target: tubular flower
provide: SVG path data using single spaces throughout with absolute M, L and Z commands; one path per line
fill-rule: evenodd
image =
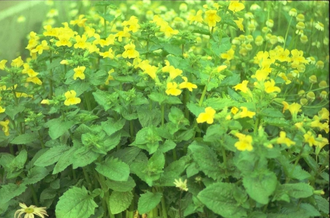
M 128 29 L 133 32 L 137 32 L 140 27 L 139 23 L 138 25 L 138 21 L 137 17 L 133 16 L 131 16 L 129 20 L 130 21 L 125 21 L 123 22 L 123 26 L 125 26 L 129 25 Z
M 280 137 L 276 139 L 278 140 L 276 142 L 279 144 L 286 144 L 289 148 L 292 144 L 293 145 L 297 144 L 295 142 L 290 140 L 290 139 L 286 137 L 286 133 L 283 131 L 280 132 Z
M 179 88 L 182 89 L 186 88 L 190 91 L 192 91 L 192 89 L 196 89 L 197 87 L 198 86 L 194 84 L 189 82 L 188 81 L 187 77 L 183 77 L 181 78 L 185 81 L 179 84 Z
M 25 212 L 25 214 L 24 218 L 34 218 L 34 215 L 36 215 L 42 218 L 45 218 L 45 216 L 49 216 L 48 215 L 45 209 L 47 208 L 45 207 L 37 207 L 33 205 L 31 205 L 28 207 L 23 203 L 19 203 L 19 205 L 21 208 L 16 211 L 14 215 L 14 218 L 20 218 Z
M 128 44 L 124 46 L 125 50 L 122 54 L 122 57 L 127 58 L 135 58 L 139 56 L 138 50 L 137 52 L 135 49 L 135 45 L 131 43 L 132 44 Z
M 173 82 L 171 82 L 167 83 L 167 85 L 166 94 L 169 95 L 177 96 L 181 94 L 182 90 L 178 89 L 178 87 L 177 83 Z
M 293 103 L 288 106 L 288 110 L 289 110 L 292 116 L 292 117 L 296 118 L 299 111 L 301 111 L 301 105 L 297 103 Z
M 240 133 L 236 133 L 235 136 L 238 137 L 239 141 L 235 143 L 235 146 L 238 150 L 243 151 L 247 150 L 248 151 L 252 151 L 253 149 L 252 144 L 252 140 L 253 140 L 252 136 L 248 135 L 245 135 Z
M 6 109 L 1 106 L 0 107 L 0 114 L 5 112 Z
M 243 110 L 241 112 L 237 114 L 238 115 L 233 117 L 235 118 L 241 118 L 248 117 L 253 118 L 253 116 L 257 113 L 249 111 L 248 110 L 247 108 L 242 106 L 242 107 L 239 108 Z
M 104 58 L 108 58 L 113 59 L 114 57 L 114 53 L 112 49 L 110 47 L 109 50 L 105 52 L 101 52 L 99 53 L 101 57 L 102 56 Z
M 249 87 L 248 89 L 247 85 L 249 81 L 247 80 L 243 80 L 242 83 L 240 83 L 233 87 L 235 90 L 239 90 L 243 92 L 243 93 L 247 93 L 249 91 Z
M 5 135 L 8 136 L 9 134 L 9 129 L 8 124 L 9 126 L 9 120 L 8 119 L 5 121 L 0 121 L 0 126 L 2 126 L 2 129 Z
M 66 46 L 71 47 L 72 45 L 72 43 L 70 41 L 71 35 L 69 34 L 64 33 L 64 34 L 59 35 L 58 37 L 59 41 L 56 42 L 56 46 L 58 47 L 62 46 Z
M 21 56 L 17 57 L 16 59 L 12 60 L 11 65 L 13 67 L 21 67 L 23 64 L 23 60 L 22 62 Z
M 7 60 L 1 60 L 0 63 L 0 70 L 4 70 Z
M 241 3 L 237 0 L 234 0 L 230 2 L 228 9 L 234 13 L 235 13 L 244 9 L 245 7 L 243 3 Z
M 316 145 L 316 141 L 313 135 L 309 130 L 305 135 L 304 133 L 304 142 L 308 143 L 310 145 L 308 146 Z
M 75 81 L 77 78 L 81 78 L 79 79 L 83 80 L 85 79 L 85 75 L 84 72 L 86 68 L 85 66 L 79 66 L 75 68 L 74 69 L 74 73 L 75 71 L 73 78 Z
M 217 22 L 220 22 L 221 21 L 221 17 L 217 15 L 217 11 L 215 10 L 209 10 L 205 12 L 206 16 L 205 17 L 205 21 L 208 25 L 210 27 L 215 27 Z
M 241 31 L 245 32 L 244 29 L 244 27 L 242 23 L 244 19 L 242 18 L 238 18 L 238 20 L 234 20 L 234 21 L 238 27 Z
M 87 38 L 86 35 L 81 36 L 77 35 L 75 38 L 76 42 L 74 45 L 74 48 L 78 48 L 85 49 L 87 48 L 87 44 L 86 42 Z
M 212 124 L 214 121 L 214 116 L 216 112 L 212 107 L 207 107 L 206 109 L 205 107 L 205 112 L 199 114 L 198 118 L 197 119 L 197 123 L 202 123 L 207 122 L 208 124 Z
M 190 16 L 189 14 L 188 21 L 190 21 L 190 24 L 195 21 L 199 23 L 202 23 L 203 21 L 202 15 L 203 11 L 202 10 L 198 10 L 195 16 L 194 17 L 191 13 Z
M 329 113 L 328 109 L 324 108 L 322 108 L 318 113 L 318 115 L 320 119 L 321 120 L 325 120 L 329 121 Z
M 76 96 L 76 92 L 73 90 L 69 90 L 71 91 L 67 91 L 65 94 L 66 99 L 64 103 L 64 105 L 68 106 L 78 104 L 81 102 L 81 99 L 77 97 Z
M 329 144 L 329 140 L 327 138 L 323 138 L 321 134 L 320 133 L 316 139 L 315 144 L 315 146 L 319 147 L 319 149 L 322 149 L 325 145 Z
M 265 91 L 266 93 L 281 92 L 281 89 L 279 87 L 275 86 L 275 82 L 272 78 L 271 81 L 267 81 L 264 83 L 265 87 Z
M 144 72 L 143 73 L 147 74 L 153 79 L 157 78 L 156 77 L 156 73 L 158 69 L 158 67 L 154 66 L 148 64 L 148 66 L 147 64 L 144 68 Z

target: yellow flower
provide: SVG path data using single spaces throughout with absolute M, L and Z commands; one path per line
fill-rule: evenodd
M 321 134 L 320 133 L 316 139 L 315 144 L 315 146 L 319 147 L 319 149 L 322 149 L 325 145 L 329 144 L 329 142 L 327 138 L 323 138 Z
M 329 113 L 328 109 L 324 108 L 322 108 L 318 113 L 318 115 L 320 119 L 321 120 L 325 120 L 329 121 Z
M 1 60 L 0 63 L 0 70 L 4 70 L 6 62 L 8 61 L 6 60 Z
M 148 64 L 148 66 L 147 64 L 144 68 L 144 72 L 143 73 L 147 74 L 153 79 L 157 78 L 156 77 L 156 73 L 158 69 L 158 67 L 154 66 Z
M 183 191 L 188 191 L 187 183 L 187 179 L 184 180 L 186 181 L 182 181 L 181 178 L 178 180 L 176 178 L 174 183 L 176 187 Z
M 127 58 L 135 58 L 139 56 L 138 50 L 137 52 L 135 49 L 135 45 L 131 43 L 132 44 L 128 44 L 124 46 L 125 50 L 122 54 L 122 57 Z
M 6 109 L 1 106 L 0 107 L 0 114 L 5 112 Z
M 114 36 L 118 37 L 118 41 L 121 42 L 122 42 L 122 39 L 123 37 L 128 38 L 132 35 L 129 33 L 129 29 L 126 27 L 124 27 L 123 31 L 116 32 L 118 33 Z
M 49 99 L 43 99 L 40 103 L 40 104 L 44 104 L 49 105 L 50 103 Z
M 0 126 L 2 126 L 2 129 L 5 135 L 8 136 L 9 134 L 9 129 L 8 124 L 9 126 L 9 120 L 8 119 L 5 121 L 0 121 Z
M 227 68 L 227 66 L 226 65 L 222 65 L 218 67 L 217 68 L 217 72 L 219 73 Z
M 75 81 L 77 78 L 81 78 L 79 79 L 83 80 L 85 79 L 85 75 L 84 72 L 86 68 L 85 66 L 79 66 L 75 68 L 74 69 L 74 73 L 75 71 L 73 78 Z
M 35 76 L 31 77 L 28 77 L 26 80 L 26 82 L 30 82 L 38 85 L 42 85 L 42 81 L 37 77 Z
M 182 90 L 178 89 L 178 87 L 177 83 L 173 82 L 169 82 L 168 84 L 167 82 L 167 86 L 166 93 L 168 95 L 172 95 L 177 96 L 181 94 Z
M 248 117 L 253 118 L 253 117 L 255 114 L 255 112 L 247 111 L 249 110 L 245 107 L 242 106 L 239 108 L 243 110 L 238 114 L 238 116 L 233 117 L 236 118 L 241 118 Z
M 275 82 L 272 78 L 271 81 L 267 81 L 264 83 L 265 87 L 265 91 L 266 93 L 281 92 L 281 89 L 279 87 L 275 86 Z
M 232 60 L 234 57 L 235 50 L 234 52 L 233 48 L 229 49 L 226 53 L 222 53 L 221 56 L 222 59 L 226 59 L 228 61 Z
M 25 214 L 24 218 L 34 218 L 34 215 L 36 215 L 42 218 L 45 218 L 45 216 L 49 216 L 48 215 L 45 209 L 47 208 L 45 207 L 37 207 L 33 205 L 31 205 L 28 207 L 23 203 L 19 203 L 19 205 L 21 208 L 16 211 L 14 215 L 14 218 L 20 218 L 25 212 Z
M 236 114 L 238 113 L 239 109 L 238 108 L 234 106 L 234 107 L 231 108 L 231 113 L 235 115 Z
M 228 9 L 234 13 L 235 13 L 244 9 L 245 7 L 243 3 L 241 3 L 237 0 L 237 1 L 234 0 L 230 2 Z
M 297 115 L 300 110 L 301 112 L 301 105 L 297 103 L 293 103 L 288 106 L 288 110 L 289 110 L 292 116 L 296 118 Z
M 74 44 L 74 48 L 77 48 L 86 49 L 87 45 L 86 41 L 87 39 L 87 37 L 85 35 L 81 36 L 78 35 L 75 37 L 76 43 Z
M 290 139 L 286 137 L 286 133 L 283 131 L 280 132 L 280 137 L 276 139 L 278 140 L 276 142 L 279 144 L 286 144 L 289 148 L 292 144 L 293 145 L 297 144 L 295 142 L 290 140 Z
M 235 146 L 238 150 L 243 151 L 247 150 L 248 151 L 252 151 L 253 149 L 252 144 L 252 140 L 253 140 L 252 136 L 248 135 L 245 135 L 240 133 L 236 133 L 235 136 L 238 137 L 239 141 L 235 143 Z
M 234 21 L 238 27 L 241 31 L 245 32 L 244 29 L 244 27 L 242 23 L 244 19 L 242 18 L 238 18 L 238 20 L 234 20 Z
M 79 15 L 78 19 L 70 21 L 70 24 L 73 25 L 78 25 L 80 27 L 84 27 L 85 25 L 85 23 L 87 20 L 88 19 L 83 17 L 86 15 Z
M 23 64 L 23 60 L 22 62 L 21 56 L 17 57 L 16 59 L 12 60 L 11 65 L 13 67 L 21 67 Z
M 190 91 L 192 91 L 192 89 L 196 89 L 197 87 L 198 86 L 194 84 L 189 82 L 188 81 L 187 77 L 183 77 L 181 78 L 185 81 L 179 84 L 179 88 L 182 89 L 186 88 Z
M 63 60 L 59 63 L 63 65 L 68 65 L 68 63 L 69 65 L 68 60 Z
M 233 87 L 235 90 L 239 90 L 243 92 L 243 93 L 247 93 L 249 91 L 249 87 L 248 89 L 247 84 L 250 82 L 247 80 L 243 80 L 242 83 L 240 83 Z
M 71 47 L 72 45 L 71 40 L 70 42 L 71 35 L 68 33 L 65 33 L 58 35 L 59 42 L 58 40 L 55 45 L 58 47 L 62 46 L 66 46 Z
M 203 11 L 202 10 L 198 10 L 195 16 L 194 17 L 191 13 L 188 17 L 189 18 L 187 18 L 190 24 L 195 21 L 199 23 L 202 23 L 203 21 L 202 15 Z
M 124 26 L 130 25 L 129 26 L 129 28 L 128 29 L 133 32 L 137 32 L 140 27 L 139 23 L 138 25 L 138 21 L 137 17 L 133 16 L 131 16 L 129 20 L 130 21 L 125 21 L 121 24 Z
M 304 142 L 306 142 L 310 145 L 308 146 L 316 145 L 316 141 L 313 135 L 309 130 L 305 135 L 304 133 Z
M 69 90 L 71 91 L 67 91 L 65 94 L 66 99 L 64 103 L 64 105 L 68 106 L 71 105 L 79 104 L 81 101 L 81 99 L 77 97 L 76 96 L 76 92 L 73 90 Z
M 262 69 L 258 69 L 255 74 L 255 75 L 250 76 L 253 78 L 255 78 L 259 81 L 263 81 L 267 79 L 270 72 L 270 70 L 269 69 L 271 68 L 264 68 Z
M 209 10 L 205 12 L 206 16 L 205 15 L 205 20 L 209 27 L 215 27 L 217 22 L 220 22 L 221 21 L 221 17 L 217 15 L 217 11 L 215 10 Z
M 167 23 L 166 25 L 162 25 L 160 29 L 160 31 L 164 33 L 166 37 L 172 37 L 170 36 L 175 35 L 179 33 L 179 31 L 177 30 L 173 30 Z
M 107 58 L 107 57 L 111 59 L 115 58 L 114 57 L 114 54 L 112 49 L 110 47 L 109 50 L 105 52 L 101 52 L 99 53 L 101 57 L 102 55 L 103 58 Z
M 206 109 L 205 107 L 205 112 L 199 114 L 198 118 L 197 119 L 197 123 L 202 123 L 207 122 L 208 124 L 212 124 L 214 121 L 214 116 L 216 112 L 212 107 L 207 107 Z

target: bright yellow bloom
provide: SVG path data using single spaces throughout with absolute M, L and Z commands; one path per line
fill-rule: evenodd
M 190 20 L 189 24 L 190 24 L 195 21 L 199 23 L 202 23 L 203 21 L 202 15 L 203 11 L 202 10 L 198 10 L 195 16 L 194 16 L 191 14 L 189 15 L 187 19 L 188 19 L 189 22 Z
M 68 106 L 71 105 L 79 104 L 81 101 L 81 99 L 77 97 L 76 96 L 76 92 L 73 90 L 69 90 L 71 91 L 67 91 L 65 94 L 66 99 L 64 103 L 64 105 Z
M 35 76 L 31 77 L 28 77 L 26 80 L 26 82 L 30 82 L 38 85 L 42 85 L 42 81 L 37 77 Z
M 289 148 L 292 144 L 293 145 L 297 144 L 295 142 L 290 140 L 290 139 L 286 137 L 286 133 L 283 131 L 280 132 L 280 136 L 281 137 L 277 138 L 277 143 L 280 144 L 286 144 Z
M 222 65 L 218 67 L 217 68 L 217 72 L 219 73 L 227 68 L 227 66 L 226 65 Z
M 233 48 L 229 49 L 226 53 L 222 53 L 221 56 L 222 59 L 226 59 L 228 61 L 232 60 L 234 57 L 235 50 L 234 52 Z
M 70 21 L 70 24 L 73 25 L 78 25 L 80 27 L 84 27 L 85 25 L 85 23 L 87 20 L 88 19 L 83 17 L 86 15 L 79 15 L 78 19 Z
M 282 78 L 285 82 L 286 86 L 287 85 L 291 83 L 291 80 L 289 80 L 285 73 L 282 72 L 277 75 Z
M 280 92 L 281 92 L 281 89 L 279 87 L 275 86 L 275 82 L 272 78 L 271 81 L 266 81 L 264 84 L 265 88 L 265 92 L 267 93 Z
M 243 92 L 243 93 L 247 93 L 249 91 L 249 87 L 248 89 L 247 84 L 250 82 L 247 80 L 243 80 L 242 83 L 240 83 L 233 87 L 236 91 L 239 90 Z
M 205 17 L 205 21 L 208 25 L 210 27 L 215 27 L 217 22 L 220 22 L 221 21 L 221 17 L 218 15 L 217 16 L 217 11 L 215 10 L 209 10 L 205 12 L 206 16 Z
M 244 27 L 242 23 L 244 19 L 242 18 L 238 18 L 238 20 L 234 20 L 234 21 L 238 27 L 241 31 L 245 32 L 244 29 Z
M 301 112 L 301 105 L 297 103 L 293 103 L 288 106 L 288 110 L 289 110 L 292 116 L 296 118 L 297 115 L 300 110 Z
M 321 120 L 325 120 L 329 121 L 329 113 L 328 109 L 324 108 L 322 108 L 318 113 L 318 115 L 320 119 Z
M 68 65 L 68 63 L 69 65 L 68 60 L 63 60 L 59 63 L 63 65 Z
M 239 108 L 243 110 L 238 114 L 239 119 L 240 118 L 248 117 L 253 118 L 253 116 L 257 113 L 249 111 L 248 110 L 246 107 L 241 106 L 241 107 Z M 236 115 L 235 117 L 237 117 Z
M 313 132 L 308 131 L 305 135 L 304 133 L 304 142 L 306 142 L 310 145 L 308 146 L 316 145 L 316 141 L 312 133 Z
M 0 107 L 0 114 L 5 112 L 6 109 L 1 106 Z
M 124 46 L 125 50 L 122 54 L 122 57 L 127 58 L 135 58 L 139 56 L 138 50 L 137 52 L 135 49 L 135 45 L 131 43 L 132 44 L 128 44 Z
M 1 60 L 0 63 L 0 70 L 4 70 L 7 60 Z
M 129 26 L 129 28 L 128 29 L 133 32 L 137 32 L 140 27 L 139 23 L 138 25 L 138 21 L 137 17 L 133 16 L 131 16 L 129 20 L 130 21 L 125 21 L 121 24 L 124 26 L 130 25 Z
M 184 180 L 186 181 L 182 181 L 181 178 L 178 180 L 176 178 L 174 183 L 176 187 L 183 191 L 188 191 L 187 183 L 187 179 Z
M 68 33 L 65 33 L 58 35 L 59 42 L 58 40 L 55 45 L 58 47 L 62 46 L 66 46 L 71 47 L 72 45 L 71 40 L 70 42 L 71 35 Z
M 192 89 L 196 89 L 197 87 L 198 86 L 194 84 L 189 82 L 188 81 L 187 77 L 183 77 L 181 78 L 185 81 L 179 84 L 179 88 L 182 89 L 186 88 L 190 91 L 192 91 Z
M 77 78 L 81 78 L 79 79 L 83 80 L 85 79 L 85 75 L 84 72 L 86 68 L 85 66 L 79 66 L 75 68 L 74 67 L 74 72 L 75 72 L 73 76 L 73 79 L 76 80 Z
M 239 109 L 238 108 L 234 106 L 234 107 L 231 108 L 231 113 L 235 115 L 236 114 L 238 113 Z
M 259 81 L 263 81 L 267 79 L 270 72 L 269 68 L 265 68 L 267 69 L 258 69 L 255 74 L 250 77 L 255 78 Z
M 216 112 L 212 107 L 207 107 L 206 109 L 205 107 L 205 112 L 199 114 L 198 118 L 197 119 L 197 123 L 202 123 L 207 122 L 208 124 L 212 124 L 214 121 L 214 116 Z
M 169 95 L 177 96 L 181 94 L 182 90 L 178 89 L 178 87 L 177 83 L 173 82 L 171 82 L 167 83 L 167 85 L 166 94 Z
M 33 205 L 31 205 L 28 207 L 23 203 L 19 203 L 19 205 L 21 208 L 16 211 L 14 215 L 14 218 L 20 218 L 25 212 L 25 214 L 24 218 L 34 218 L 34 215 L 36 215 L 42 218 L 45 218 L 45 216 L 49 216 L 48 215 L 45 209 L 47 208 L 45 207 L 37 207 Z
M 170 37 L 179 33 L 179 31 L 177 30 L 175 30 L 172 28 L 167 24 L 166 25 L 162 25 L 160 29 L 160 31 L 164 33 L 166 37 Z
M 78 35 L 75 37 L 76 43 L 74 44 L 74 48 L 77 48 L 86 49 L 87 45 L 86 41 L 87 39 L 87 37 L 85 35 L 81 36 Z
M 2 129 L 5 135 L 8 136 L 9 134 L 9 129 L 8 124 L 9 126 L 9 120 L 8 119 L 5 121 L 0 121 L 0 126 L 2 126 Z
M 253 139 L 252 136 L 248 135 L 245 135 L 240 133 L 236 133 L 235 136 L 238 137 L 239 141 L 235 143 L 235 146 L 238 150 L 243 151 L 247 150 L 248 151 L 252 151 L 253 149 L 252 143 Z
M 12 60 L 11 65 L 13 67 L 21 67 L 23 64 L 23 60 L 22 62 L 21 56 L 17 57 L 16 59 Z
M 121 42 L 122 42 L 122 39 L 123 37 L 128 38 L 132 35 L 129 33 L 129 29 L 127 27 L 123 27 L 125 28 L 121 31 L 117 32 L 116 37 L 118 37 L 118 41 Z
M 325 145 L 329 144 L 329 140 L 327 138 L 323 138 L 321 134 L 320 133 L 316 139 L 315 144 L 315 146 L 319 147 L 319 149 L 322 149 Z
M 49 99 L 43 99 L 40 103 L 40 104 L 44 104 L 49 105 L 50 103 Z
M 110 47 L 109 50 L 105 52 L 101 52 L 99 53 L 101 57 L 102 56 L 104 58 L 108 58 L 113 59 L 114 57 L 114 53 L 112 49 Z
M 241 3 L 237 0 L 238 1 L 234 0 L 230 2 L 228 9 L 234 13 L 235 13 L 244 9 L 245 7 L 243 3 Z
M 147 74 L 153 79 L 157 78 L 156 77 L 156 73 L 158 69 L 158 67 L 154 66 L 148 64 L 148 65 L 145 66 L 144 71 L 143 73 Z

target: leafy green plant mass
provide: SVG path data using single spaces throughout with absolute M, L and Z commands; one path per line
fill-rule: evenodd
M 328 217 L 329 149 L 329 113 L 328 100 L 329 66 L 328 1 L 289 2 L 285 1 L 127 1 L 90 1 L 64 2 L 68 11 L 63 17 L 59 1 L 47 1 L 50 10 L 39 31 L 30 31 L 25 48 L 15 60 L 0 60 L 0 146 L 7 151 L 0 152 L 0 217 L 8 218 L 17 217 L 23 214 L 61 218 L 128 218 L 147 217 L 151 218 L 216 217 L 234 218 L 299 217 Z

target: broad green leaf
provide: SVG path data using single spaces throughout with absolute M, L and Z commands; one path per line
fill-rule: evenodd
M 180 56 L 182 55 L 182 51 L 180 47 L 178 46 L 173 45 L 168 43 L 161 44 L 163 45 L 164 50 L 170 54 L 177 55 L 175 56 Z
M 109 200 L 110 208 L 112 214 L 116 214 L 121 213 L 121 212 L 126 210 L 130 205 L 133 198 L 133 195 L 131 191 L 125 192 L 123 192 L 113 191 L 110 196 Z
M 104 84 L 108 76 L 108 73 L 104 70 L 98 70 L 97 72 L 93 73 L 92 74 L 90 78 L 91 85 L 92 84 L 96 86 Z
M 205 105 L 209 105 L 207 106 L 211 107 L 216 110 L 221 110 L 226 107 L 231 107 L 237 105 L 237 102 L 229 98 L 210 98 L 204 101 Z
M 35 161 L 34 165 L 39 166 L 48 166 L 55 163 L 56 162 L 60 159 L 61 155 L 63 155 L 66 151 L 70 149 L 70 147 L 65 145 L 60 145 L 58 146 L 52 147 L 49 149 L 44 153 Z
M 0 194 L 1 198 L 0 199 L 0 205 L 2 205 L 9 201 L 15 197 L 20 195 L 21 194 L 25 191 L 27 187 L 23 184 L 17 185 L 12 183 L 8 183 L 10 184 L 1 185 Z
M 194 103 L 190 102 L 188 103 L 186 104 L 188 105 L 186 105 L 190 112 L 196 116 L 197 118 L 199 114 L 203 112 L 204 112 L 205 108 L 203 107 L 201 107 Z
M 283 184 L 282 187 L 288 194 L 290 196 L 298 199 L 301 198 L 305 198 L 309 197 L 313 195 L 313 187 L 305 183 L 296 183 L 292 184 Z
M 27 175 L 28 176 L 23 179 L 23 183 L 27 185 L 32 184 L 34 184 L 40 181 L 48 175 L 49 171 L 49 170 L 44 167 L 36 166 L 35 166 L 29 170 Z
M 136 184 L 133 178 L 129 176 L 128 180 L 126 181 L 119 181 L 107 180 L 107 186 L 111 189 L 115 191 L 122 192 L 127 192 L 132 190 L 136 185 Z
M 55 213 L 57 218 L 88 218 L 93 214 L 96 207 L 98 206 L 94 201 L 91 196 L 89 196 L 88 192 L 84 187 L 80 188 L 76 187 L 72 187 L 72 188 L 68 190 L 60 197 L 58 202 L 56 206 Z
M 219 166 L 219 162 L 215 153 L 211 148 L 206 145 L 201 145 L 196 142 L 193 142 L 188 148 L 191 152 L 192 156 L 194 160 L 198 165 L 200 170 L 202 171 L 208 176 L 214 179 L 218 179 L 220 175 L 219 174 L 220 169 Z
M 135 145 L 140 148 L 148 151 L 150 155 L 151 154 L 154 153 L 157 149 L 159 145 L 159 141 L 163 140 L 158 135 L 156 129 L 154 126 L 148 126 L 150 127 L 145 127 L 141 129 L 137 132 L 135 142 L 134 140 L 133 145 Z
M 171 140 L 166 140 L 164 143 L 159 146 L 158 151 L 163 152 L 161 153 L 166 153 L 166 152 L 171 150 L 175 148 L 176 147 L 176 143 L 175 143 Z
M 243 177 L 243 184 L 246 190 L 250 197 L 256 201 L 261 204 L 267 204 L 269 201 L 269 197 L 275 190 L 277 183 L 277 178 L 275 174 L 275 173 L 268 171 L 259 171 L 261 172 L 257 172 L 250 174 L 248 174 Z
M 20 135 L 14 138 L 10 143 L 13 144 L 27 144 L 32 142 L 39 139 L 38 138 L 38 137 L 36 133 L 26 133 L 21 135 Z
M 79 167 L 83 167 L 88 165 L 96 160 L 100 155 L 101 154 L 96 153 L 90 149 L 86 147 L 81 147 L 76 150 L 71 158 L 72 158 L 72 161 L 73 169 L 75 169 Z
M 122 149 L 121 149 L 113 153 L 113 157 L 118 158 L 129 165 L 131 164 L 141 151 L 142 150 L 136 147 L 127 147 Z
M 138 118 L 142 127 L 153 126 L 157 126 L 161 121 L 161 112 L 158 110 L 149 110 L 149 105 L 144 105 L 137 108 L 137 110 Z
M 162 197 L 162 193 L 156 192 L 157 193 L 153 193 L 148 191 L 144 194 L 142 194 L 138 201 L 138 208 L 139 214 L 147 213 L 156 207 L 160 202 Z
M 300 165 L 295 165 L 290 163 L 288 159 L 282 156 L 278 157 L 278 159 L 279 161 L 283 167 L 286 174 L 287 175 L 291 177 L 289 178 L 292 178 L 300 180 L 304 180 L 312 177 L 311 176 L 307 171 L 306 171 L 302 169 Z
M 117 99 L 119 95 L 115 92 L 111 94 L 108 92 L 102 91 L 98 89 L 97 90 L 97 91 L 92 93 L 96 102 L 103 107 L 105 111 L 109 110 L 113 105 L 112 101 L 113 102 Z
M 168 98 L 165 93 L 152 92 L 152 93 L 148 95 L 149 99 L 151 99 L 151 100 L 159 103 L 160 104 L 161 104 Z
M 210 40 L 211 47 L 213 52 L 216 56 L 220 56 L 223 53 L 227 51 L 231 48 L 230 38 L 229 37 L 225 37 L 221 39 L 221 42 L 218 42 L 214 40 Z
M 280 111 L 274 108 L 268 108 L 261 110 L 259 114 L 260 115 L 264 117 L 282 118 L 284 117 L 283 113 Z
M 62 118 L 58 118 L 56 119 L 52 119 L 47 122 L 45 126 L 49 128 L 49 135 L 53 140 L 56 139 L 64 134 L 67 130 L 71 128 L 74 123 L 73 121 L 63 121 Z
M 24 148 L 24 150 L 21 150 L 19 154 L 9 163 L 5 164 L 7 165 L 8 173 L 6 177 L 8 178 L 6 179 L 11 179 L 17 177 L 22 171 L 24 167 L 25 163 L 27 159 L 27 152 Z
M 314 195 L 315 201 L 316 201 L 316 205 L 320 211 L 325 212 L 323 213 L 329 214 L 329 203 L 326 199 L 321 196 L 317 195 Z
M 106 132 L 109 136 L 118 131 L 122 129 L 124 126 L 126 122 L 126 120 L 125 119 L 121 119 L 116 121 L 112 118 L 108 118 L 108 120 L 104 122 L 101 122 L 102 129 Z
M 61 156 L 56 164 L 52 173 L 52 174 L 56 174 L 63 171 L 66 168 L 73 163 L 73 161 L 72 157 L 77 150 L 78 148 L 77 146 L 73 146 L 68 150 Z
M 234 200 L 233 194 L 233 190 L 237 188 L 234 184 L 218 182 L 208 186 L 197 195 L 197 198 L 207 207 L 215 213 L 222 216 L 226 218 L 239 218 L 244 217 L 246 216 L 246 212 L 244 208 L 240 207 L 235 199 Z
M 111 158 L 102 163 L 97 163 L 96 170 L 97 171 L 101 174 L 112 180 L 117 181 L 127 181 L 129 177 L 130 170 L 129 166 L 125 163 L 118 159 Z
M 174 161 L 164 169 L 164 173 L 161 175 L 160 180 L 160 185 L 163 186 L 174 186 L 174 180 L 180 178 L 180 175 L 184 172 L 186 163 L 185 160 L 181 159 L 180 160 Z

